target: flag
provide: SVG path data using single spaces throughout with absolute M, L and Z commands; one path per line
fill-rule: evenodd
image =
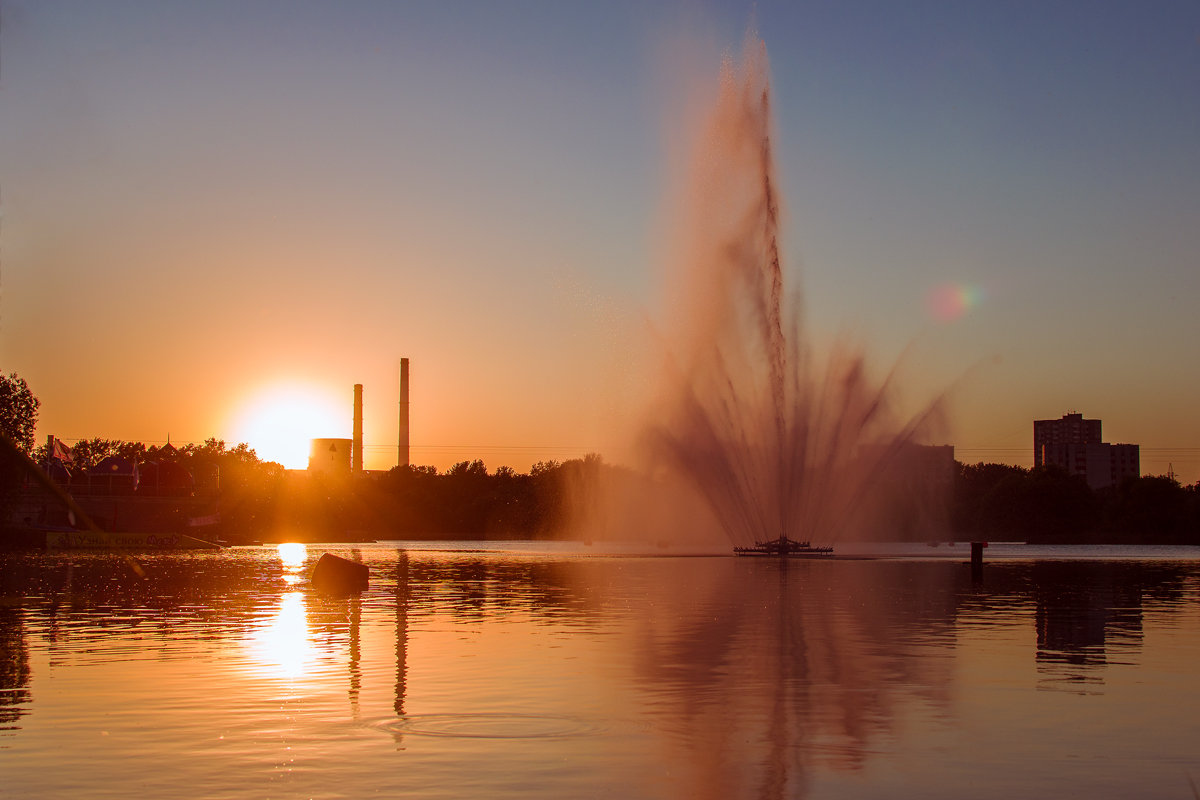
M 57 459 L 65 464 L 69 464 L 73 463 L 73 457 L 71 448 L 67 446 L 60 440 L 53 437 L 51 457 Z

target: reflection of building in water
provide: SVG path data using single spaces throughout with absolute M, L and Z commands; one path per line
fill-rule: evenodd
M 362 604 L 361 597 L 351 598 L 349 640 L 349 658 L 348 663 L 349 683 L 348 694 L 352 708 L 357 716 L 359 693 L 361 689 L 361 647 L 360 643 Z
M 1057 606 L 1052 603 L 1039 603 L 1037 613 L 1038 659 L 1045 661 L 1065 661 L 1069 663 L 1083 665 L 1107 663 L 1106 649 L 1110 648 L 1121 650 L 1136 647 L 1142 637 L 1142 615 L 1139 607 L 1107 607 L 1103 602 L 1078 605 L 1065 605 Z
M 1155 611 L 1178 606 L 1185 601 L 1186 571 L 1177 564 L 1128 561 L 1040 561 L 1025 564 L 996 562 L 989 566 L 985 592 L 976 592 L 969 602 L 973 613 L 1005 617 L 1012 613 L 1013 602 L 1033 602 L 1036 640 L 1035 662 L 1047 685 L 1060 681 L 1070 684 L 1102 684 L 1106 666 L 1119 663 L 1133 663 L 1142 649 L 1144 614 L 1149 603 Z
M 1139 648 L 1142 637 L 1142 585 L 1138 579 L 1139 573 L 1124 565 L 1089 562 L 1038 562 L 1031 567 L 1036 604 L 1037 660 L 1041 671 L 1052 675 L 1071 671 L 1070 679 L 1098 678 L 1097 668 L 1107 665 L 1116 653 L 1132 654 Z
M 406 692 L 407 670 L 407 645 L 408 633 L 407 618 L 409 598 L 409 557 L 405 550 L 397 550 L 395 599 L 396 605 L 396 670 L 394 712 L 398 717 L 403 715 Z

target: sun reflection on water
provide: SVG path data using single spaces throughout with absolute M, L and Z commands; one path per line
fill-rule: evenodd
M 309 627 L 306 598 L 302 591 L 292 588 L 280 597 L 278 607 L 251 636 L 251 650 L 255 660 L 264 667 L 264 677 L 294 680 L 303 677 L 310 673 L 317 654 Z M 287 542 L 276 545 L 277 556 L 283 571 L 283 582 L 293 588 L 303 580 L 303 572 L 308 558 L 307 547 L 304 543 Z
M 307 549 L 305 544 L 301 543 L 290 542 L 277 545 L 277 552 L 284 571 L 283 579 L 286 584 L 293 585 L 302 581 L 301 572 L 307 560 Z
M 276 613 L 265 626 L 258 630 L 252 637 L 253 649 L 257 659 L 270 669 L 270 676 L 291 679 L 305 676 L 315 659 L 316 653 L 309 630 L 305 598 L 302 592 L 294 591 L 283 595 Z

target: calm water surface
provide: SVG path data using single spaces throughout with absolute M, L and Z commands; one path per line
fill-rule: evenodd
M 263 548 L 137 557 L 143 578 L 121 556 L 80 554 L 0 554 L 0 797 L 308 798 L 409 797 L 567 798 L 1192 797 L 1200 776 L 1200 556 L 1195 550 L 991 548 L 982 583 L 973 583 L 960 548 L 918 548 L 897 559 L 814 561 L 594 554 L 592 548 L 536 545 L 394 545 Z M 358 598 L 325 597 L 308 587 L 307 569 L 326 550 L 370 565 L 371 588 Z

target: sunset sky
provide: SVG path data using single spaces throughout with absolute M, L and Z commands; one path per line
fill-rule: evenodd
M 946 438 L 962 461 L 1032 462 L 1032 421 L 1075 411 L 1104 421 L 1105 441 L 1140 443 L 1143 472 L 1200 481 L 1200 314 L 1200 3 L 1181 2 L 665 2 L 208 2 L 5 0 L 0 23 L 0 369 L 22 375 L 42 402 L 38 438 L 115 438 L 158 443 L 222 438 L 279 458 L 270 438 L 350 437 L 352 384 L 364 383 L 367 468 L 395 465 L 399 358 L 412 359 L 412 461 L 442 467 L 469 457 L 519 468 L 594 451 L 621 462 L 640 403 L 654 388 L 650 342 L 664 317 L 664 209 L 685 139 L 690 98 L 716 83 L 722 51 L 736 52 L 752 20 L 769 50 L 788 277 L 803 292 L 814 339 L 851 335 L 885 371 L 902 355 L 903 393 L 913 404 L 953 387 Z

